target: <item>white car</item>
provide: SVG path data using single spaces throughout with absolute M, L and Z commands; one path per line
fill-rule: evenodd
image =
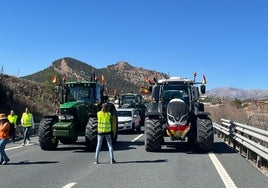
M 118 123 L 118 129 L 119 131 L 130 130 L 134 132 L 135 130 L 139 132 L 141 129 L 141 119 L 139 113 L 136 109 L 132 108 L 119 108 L 117 109 Z

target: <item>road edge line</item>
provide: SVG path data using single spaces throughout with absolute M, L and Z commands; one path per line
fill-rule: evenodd
M 237 188 L 237 187 L 227 172 L 218 159 L 214 153 L 210 153 L 208 154 L 217 171 L 220 176 L 222 180 L 225 185 L 226 188 Z

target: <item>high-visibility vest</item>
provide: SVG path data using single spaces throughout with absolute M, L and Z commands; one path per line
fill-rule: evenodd
M 99 111 L 97 114 L 98 120 L 98 124 L 97 129 L 98 133 L 110 133 L 111 131 L 111 124 L 110 117 L 111 119 L 111 114 L 112 113 L 108 112 Z
M 9 122 L 14 124 L 15 128 L 17 124 L 17 120 L 18 116 L 17 115 L 13 115 L 9 114 L 7 118 L 8 118 Z
M 32 126 L 32 120 L 33 122 L 32 118 L 33 118 L 31 113 L 26 114 L 25 111 L 22 116 L 23 124 L 24 127 L 28 127 Z

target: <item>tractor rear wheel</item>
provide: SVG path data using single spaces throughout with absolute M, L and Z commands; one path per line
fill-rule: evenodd
M 145 150 L 149 152 L 154 152 L 159 151 L 161 150 L 161 146 L 163 139 L 162 129 L 162 125 L 158 119 L 152 119 L 146 118 L 145 121 Z
M 115 107 L 112 103 L 108 103 L 110 104 L 110 110 L 112 121 L 112 144 L 115 145 L 117 141 L 118 137 L 118 119 L 117 112 Z
M 213 127 L 211 119 L 207 117 L 198 117 L 197 120 L 197 145 L 200 150 L 204 152 L 208 152 L 211 151 L 213 144 L 214 138 L 213 131 Z
M 56 116 L 48 116 L 43 118 L 42 118 L 39 125 L 39 132 L 38 130 L 39 141 L 41 149 L 46 150 L 53 150 L 57 148 L 58 144 L 58 138 L 53 136 L 52 126 L 58 121 L 58 117 Z

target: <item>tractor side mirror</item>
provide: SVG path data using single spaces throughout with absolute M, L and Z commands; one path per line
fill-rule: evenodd
M 148 86 L 148 89 L 151 94 L 152 90 L 152 85 Z
M 201 85 L 200 88 L 202 94 L 205 94 L 206 90 L 206 86 L 205 85 Z
M 152 99 L 157 102 L 159 101 L 159 94 L 160 86 L 159 85 L 155 85 L 154 87 L 153 85 L 152 92 Z

